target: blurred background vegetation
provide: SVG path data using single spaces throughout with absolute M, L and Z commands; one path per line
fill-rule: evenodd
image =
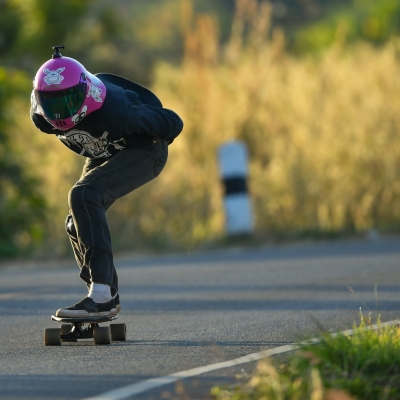
M 91 73 L 108 72 L 125 76 L 154 90 L 165 106 L 179 112 L 185 123 L 184 133 L 170 146 L 170 158 L 166 168 L 157 180 L 120 200 L 108 212 L 116 251 L 146 251 L 189 250 L 223 243 L 224 234 L 223 199 L 216 158 L 218 147 L 228 139 L 241 139 L 248 145 L 251 160 L 249 182 L 256 218 L 256 237 L 259 241 L 362 233 L 374 229 L 384 232 L 398 233 L 400 229 L 400 3 L 396 0 L 286 0 L 266 2 L 259 0 L 113 0 L 0 0 L 0 257 L 22 256 L 59 257 L 70 253 L 63 222 L 67 212 L 67 192 L 79 176 L 84 160 L 67 149 L 55 139 L 36 130 L 29 119 L 29 102 L 32 80 L 39 66 L 49 59 L 55 44 L 66 44 L 64 54 L 80 60 Z

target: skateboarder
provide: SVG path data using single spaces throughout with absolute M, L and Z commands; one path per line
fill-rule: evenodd
M 55 46 L 52 58 L 40 67 L 35 77 L 31 100 L 31 118 L 36 127 L 45 133 L 55 135 L 69 148 L 86 159 L 81 177 L 68 193 L 69 213 L 66 219 L 66 227 L 80 272 L 80 277 L 85 281 L 89 291 L 88 295 L 76 304 L 56 310 L 57 317 L 115 316 L 120 309 L 117 274 L 114 266 L 110 234 L 105 212 L 117 199 L 129 193 L 158 176 L 167 161 L 168 147 L 183 129 L 183 123 L 179 116 L 171 110 L 163 108 L 158 98 L 150 91 L 126 79 L 110 74 L 91 74 L 79 62 L 60 53 L 64 46 Z

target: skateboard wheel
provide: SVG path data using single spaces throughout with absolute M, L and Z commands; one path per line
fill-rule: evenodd
M 126 341 L 126 325 L 124 324 L 110 324 L 111 334 L 112 341 Z
M 61 344 L 61 336 L 60 338 L 61 333 L 61 329 L 57 328 L 46 328 L 44 331 L 44 345 L 47 346 L 60 346 Z
M 108 326 L 106 327 L 96 327 L 93 329 L 93 333 L 94 341 L 95 345 L 110 344 L 111 342 L 111 336 L 110 327 Z

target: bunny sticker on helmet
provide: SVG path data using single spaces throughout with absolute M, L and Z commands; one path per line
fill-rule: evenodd
M 102 83 L 100 79 L 99 79 L 93 75 L 92 74 L 90 78 L 92 82 L 92 84 L 93 84 L 97 86 L 101 86 Z
M 64 77 L 60 74 L 65 70 L 65 67 L 61 67 L 56 70 L 50 70 L 46 68 L 42 71 L 47 75 L 43 78 L 47 85 L 49 85 L 59 84 L 63 81 Z
M 101 97 L 100 96 L 102 92 L 102 90 L 98 87 L 95 86 L 91 84 L 90 85 L 89 91 L 87 97 L 91 96 L 96 102 L 101 102 L 103 101 Z

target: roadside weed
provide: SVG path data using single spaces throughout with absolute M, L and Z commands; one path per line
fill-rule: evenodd
M 400 399 L 400 333 L 398 325 L 381 328 L 378 321 L 378 329 L 374 330 L 370 328 L 370 319 L 362 317 L 361 322 L 352 335 L 339 334 L 334 338 L 328 335 L 324 335 L 323 340 L 317 345 L 308 345 L 302 348 L 290 357 L 287 363 L 282 365 L 275 365 L 272 360 L 267 359 L 260 361 L 254 375 L 246 385 L 230 388 L 216 387 L 212 388 L 212 394 L 216 400 L 332 400 L 365 399 L 375 400 Z

